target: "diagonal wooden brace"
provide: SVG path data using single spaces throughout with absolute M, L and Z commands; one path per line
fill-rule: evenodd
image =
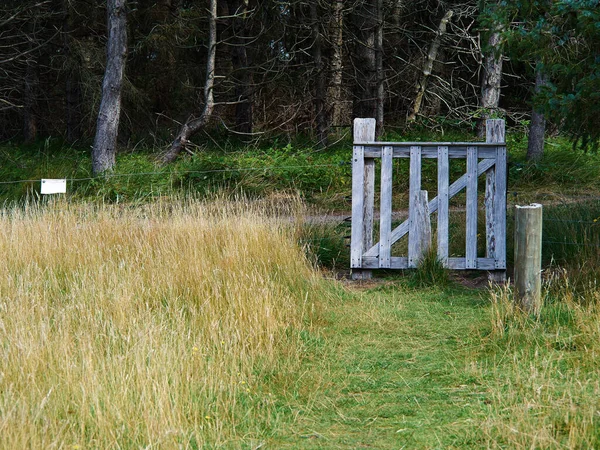
M 407 234 L 410 228 L 410 224 L 409 220 L 406 220 L 392 231 L 391 238 L 391 245 L 392 245 Z M 465 174 L 449 186 L 448 193 L 450 199 L 466 188 L 467 182 L 467 174 Z M 478 163 L 477 172 L 478 176 L 482 175 L 496 164 L 496 159 L 485 159 Z M 375 257 L 379 256 L 379 243 L 377 243 L 364 253 L 363 257 Z M 438 207 L 438 198 L 437 196 L 428 203 L 430 214 L 437 211 Z

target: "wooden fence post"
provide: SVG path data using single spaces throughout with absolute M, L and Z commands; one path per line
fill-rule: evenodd
M 358 176 L 356 180 L 353 177 L 353 211 L 352 232 L 353 238 L 351 242 L 352 266 L 352 279 L 356 280 L 363 279 L 370 279 L 372 275 L 372 270 L 363 270 L 359 268 L 362 264 L 362 254 L 373 245 L 373 227 L 375 180 L 375 169 L 374 158 L 364 158 L 364 148 L 355 145 L 353 159 L 353 176 L 355 177 L 355 168 L 363 167 L 364 172 L 362 177 Z M 376 121 L 374 118 L 356 118 L 354 122 L 353 135 L 354 142 L 375 142 Z M 362 190 L 356 185 L 359 180 L 363 182 Z M 355 215 L 355 209 L 362 207 L 362 212 Z M 355 161 L 362 156 L 364 163 Z M 360 245 L 358 241 L 358 235 L 362 236 Z M 362 231 L 358 231 L 357 227 L 362 227 Z M 360 251 L 360 257 L 357 256 Z
M 506 148 L 498 149 L 498 154 L 495 165 L 486 172 L 485 199 L 486 221 L 486 257 L 500 260 L 505 266 L 506 238 L 505 239 L 506 229 L 505 223 L 506 219 L 505 207 L 506 199 Z M 492 143 L 505 144 L 505 121 L 501 119 L 487 119 L 486 124 L 486 143 Z M 491 282 L 502 283 L 506 281 L 506 270 L 503 268 L 498 270 L 488 272 L 488 278 Z
M 516 298 L 522 308 L 529 313 L 539 314 L 541 309 L 541 268 L 542 246 L 542 204 L 532 204 L 528 206 L 515 206 L 515 234 L 514 239 L 515 257 L 515 290 Z

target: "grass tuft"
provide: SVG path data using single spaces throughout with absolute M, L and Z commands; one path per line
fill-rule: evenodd
M 428 287 L 432 286 L 441 287 L 446 287 L 450 285 L 450 278 L 448 269 L 446 269 L 438 258 L 434 247 L 432 247 L 421 259 L 416 269 L 411 274 L 411 278 L 410 282 L 416 287 Z

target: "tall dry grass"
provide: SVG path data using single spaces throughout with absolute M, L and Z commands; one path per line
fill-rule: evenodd
M 288 374 L 297 368 L 299 330 L 307 323 L 313 303 L 323 294 L 319 281 L 296 244 L 292 229 L 266 214 L 264 205 L 246 213 L 240 206 L 222 201 L 212 204 L 159 205 L 136 208 L 58 204 L 43 208 L 29 207 L 2 211 L 0 217 L 0 447 L 8 449 L 33 448 L 175 448 L 238 447 L 261 439 L 279 424 L 280 415 L 264 377 L 277 381 L 278 374 Z
M 545 282 L 545 304 L 540 317 L 530 317 L 516 306 L 511 288 L 500 288 L 492 293 L 491 333 L 484 343 L 484 362 L 475 371 L 490 396 L 490 412 L 482 427 L 487 448 L 542 449 L 600 448 L 600 290 L 594 280 L 598 272 L 589 271 L 590 278 L 586 288 L 582 289 L 582 283 L 571 284 L 569 271 L 561 268 L 549 275 Z

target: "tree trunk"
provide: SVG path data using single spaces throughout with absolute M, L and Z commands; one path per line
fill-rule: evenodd
M 480 117 L 478 125 L 478 136 L 482 138 L 485 134 L 485 126 L 486 120 L 495 116 L 498 109 L 501 91 L 503 56 L 500 43 L 501 39 L 500 31 L 501 29 L 501 24 L 496 24 L 489 37 L 488 42 L 488 48 L 484 56 L 480 106 L 482 110 L 482 117 Z
M 326 93 L 326 85 L 327 83 L 322 54 L 322 37 L 320 27 L 321 26 L 318 13 L 318 5 L 316 1 L 313 1 L 310 6 L 313 37 L 313 53 L 315 72 L 315 94 L 314 99 L 315 117 L 317 133 L 317 145 L 324 148 L 327 144 L 328 132 L 327 114 L 325 109 Z
M 248 0 L 228 0 L 229 15 L 232 16 L 233 44 L 231 56 L 232 63 L 236 84 L 235 88 L 236 102 L 235 119 L 236 123 L 235 130 L 241 133 L 251 134 L 253 130 L 253 79 L 252 74 L 249 69 L 249 61 L 246 44 L 248 31 L 247 21 L 248 9 Z
M 384 130 L 384 117 L 385 95 L 384 85 L 385 77 L 383 66 L 383 40 L 384 28 L 383 5 L 383 0 L 377 0 L 377 26 L 375 43 L 376 41 L 376 69 L 377 81 L 376 132 L 376 137 L 381 137 Z
M 127 32 L 125 0 L 107 0 L 107 28 L 108 32 L 107 51 L 107 58 L 102 90 L 102 97 L 97 122 L 96 134 L 92 151 L 92 164 L 93 174 L 97 175 L 107 171 L 113 170 L 115 164 L 117 139 L 121 107 L 121 95 L 127 52 Z
M 443 17 L 440 23 L 438 30 L 429 50 L 427 59 L 424 65 L 421 79 L 417 89 L 417 93 L 415 99 L 412 110 L 407 119 L 407 122 L 414 122 L 421 108 L 424 95 L 426 91 L 428 79 L 432 72 L 434 63 L 436 60 L 443 36 L 446 32 L 448 23 L 453 15 L 453 11 L 449 9 Z
M 357 92 L 354 103 L 354 116 L 361 118 L 377 118 L 377 92 L 376 41 L 376 27 L 377 29 L 376 4 L 377 0 L 364 0 L 359 4 L 354 13 L 355 20 L 356 44 L 355 50 L 356 54 L 356 59 L 354 62 L 357 79 L 356 82 L 358 92 Z
M 333 5 L 332 22 L 330 30 L 331 50 L 331 60 L 330 65 L 331 77 L 330 86 L 328 94 L 328 104 L 331 105 L 331 123 L 334 127 L 342 125 L 342 86 L 343 64 L 343 30 L 344 18 L 343 7 L 344 5 L 343 0 L 336 0 Z
M 35 111 L 38 86 L 39 81 L 37 72 L 36 63 L 33 61 L 28 61 L 27 63 L 24 81 L 23 112 L 23 133 L 25 142 L 33 142 L 37 137 L 38 126 L 37 121 L 37 117 Z
M 210 119 L 214 108 L 214 97 L 213 92 L 215 73 L 216 45 L 217 45 L 217 0 L 210 0 L 209 32 L 208 41 L 208 50 L 204 91 L 205 102 L 203 110 L 200 117 L 194 119 L 191 116 L 181 128 L 177 136 L 162 159 L 163 164 L 172 163 L 186 146 L 190 138 L 204 127 Z
M 80 96 L 80 92 L 76 68 L 77 64 L 72 53 L 72 21 L 71 10 L 69 6 L 69 1 L 64 1 L 65 17 L 63 24 L 63 45 L 66 62 L 65 97 L 65 104 L 66 136 L 67 142 L 73 143 L 80 138 L 80 115 L 79 110 Z
M 537 109 L 534 104 L 529 130 L 528 147 L 526 158 L 529 161 L 538 161 L 542 158 L 544 150 L 544 143 L 546 123 L 544 114 Z M 539 67 L 536 70 L 535 94 L 537 95 L 547 83 L 547 79 Z

